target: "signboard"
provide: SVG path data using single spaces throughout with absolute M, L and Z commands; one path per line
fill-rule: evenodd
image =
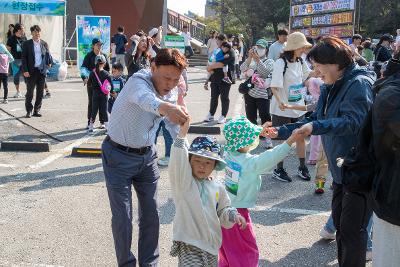
M 66 5 L 64 0 L 19 0 L 21 1 L 13 0 L 15 1 L 7 0 L 0 0 L 0 13 L 19 14 L 39 15 L 48 16 L 65 16 L 65 11 Z
M 97 38 L 101 40 L 103 44 L 102 48 L 102 52 L 108 55 L 110 52 L 110 38 L 111 16 L 92 16 L 76 15 L 76 26 L 77 44 L 78 66 L 81 67 L 84 57 L 92 50 L 92 39 Z
M 335 35 L 341 38 L 351 37 L 354 32 L 354 24 L 355 0 L 334 0 L 330 1 L 314 0 L 291 0 L 290 23 L 290 27 L 292 31 L 298 31 L 302 32 L 307 36 L 315 38 L 320 36 L 331 35 Z
M 175 48 L 179 50 L 180 50 L 180 52 L 184 54 L 185 52 L 185 46 L 184 37 L 182 36 L 166 35 L 164 41 L 165 48 Z

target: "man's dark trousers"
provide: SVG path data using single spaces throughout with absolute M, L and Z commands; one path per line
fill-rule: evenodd
M 154 146 L 144 155 L 129 153 L 111 145 L 110 141 L 106 139 L 102 145 L 102 154 L 103 166 L 108 193 L 112 214 L 112 229 L 118 265 L 119 266 L 136 266 L 136 259 L 131 251 L 132 235 L 132 193 L 131 188 L 133 184 L 138 200 L 139 233 L 138 244 L 138 258 L 139 266 L 157 266 L 159 255 L 158 243 L 159 237 L 159 217 L 156 199 L 157 195 L 157 183 L 160 176 L 159 170 L 156 162 L 157 156 L 156 151 Z
M 44 90 L 45 81 L 45 77 L 44 75 L 40 73 L 39 69 L 35 68 L 34 69 L 34 70 L 26 80 L 27 86 L 27 92 L 25 96 L 25 105 L 27 113 L 31 113 L 33 109 L 34 113 L 40 112 L 40 111 L 42 103 Z M 35 88 L 36 86 L 36 98 L 34 106 L 33 107 L 32 102 Z
M 332 215 L 334 224 L 337 230 L 336 234 L 336 238 L 338 250 L 338 258 L 339 266 L 344 267 L 364 267 L 366 263 L 366 254 L 368 233 L 367 228 L 372 212 L 372 205 L 369 193 L 357 192 L 349 192 L 340 184 L 333 183 Z

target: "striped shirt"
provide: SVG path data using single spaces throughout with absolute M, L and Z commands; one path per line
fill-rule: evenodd
M 177 95 L 177 88 L 173 89 L 169 94 L 163 97 L 158 94 L 151 80 L 151 70 L 141 70 L 133 75 L 127 82 L 121 92 L 118 96 L 114 104 L 111 115 L 108 130 L 108 134 L 113 141 L 125 146 L 133 148 L 137 148 L 154 145 L 156 133 L 160 123 L 164 118 L 159 113 L 158 109 L 161 104 L 166 102 L 175 103 Z
M 240 68 L 242 72 L 246 71 L 248 69 L 252 69 L 259 74 L 261 78 L 266 79 L 270 77 L 272 73 L 273 69 L 274 62 L 272 59 L 264 58 L 262 59 L 261 59 L 259 63 L 256 63 L 256 62 L 252 60 L 252 61 L 249 65 L 247 61 L 243 62 Z M 261 89 L 256 87 L 249 89 L 249 95 L 255 98 L 261 98 L 268 99 L 268 91 L 265 89 Z

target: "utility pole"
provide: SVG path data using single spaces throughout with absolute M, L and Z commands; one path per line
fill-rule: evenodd
M 225 23 L 225 1 L 223 0 L 221 0 L 221 25 L 220 32 L 223 33 L 224 33 Z

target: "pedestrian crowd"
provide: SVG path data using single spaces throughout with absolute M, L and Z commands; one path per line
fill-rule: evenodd
M 26 84 L 25 105 L 26 113 L 25 117 L 30 118 L 31 116 L 38 117 L 42 117 L 41 110 L 42 102 L 43 98 L 50 98 L 51 96 L 46 81 L 46 77 L 51 67 L 54 63 L 47 43 L 41 39 L 41 29 L 39 25 L 34 25 L 30 27 L 31 39 L 26 38 L 24 25 L 20 23 L 10 24 L 7 34 L 7 40 L 6 44 L 0 43 L 0 76 L 2 85 L 4 90 L 4 94 L 2 103 L 8 104 L 8 78 L 12 75 L 16 91 L 14 98 L 23 98 L 20 87 L 20 79 L 22 75 Z M 34 105 L 32 101 L 36 90 L 36 97 Z
M 178 258 L 179 266 L 258 266 L 260 256 L 249 210 L 254 207 L 262 184 L 261 175 L 273 169 L 273 178 L 283 182 L 292 182 L 292 176 L 284 167 L 284 161 L 294 144 L 299 164 L 296 174 L 301 180 L 309 181 L 314 178 L 316 194 L 323 194 L 330 170 L 333 180 L 330 187 L 333 191 L 331 215 L 319 233 L 323 239 L 336 239 L 339 266 L 363 266 L 372 258 L 374 266 L 398 266 L 400 262 L 400 207 L 398 169 L 399 124 L 400 42 L 386 33 L 376 45 L 359 35 L 353 35 L 351 46 L 335 36 L 325 36 L 315 40 L 305 37 L 302 33 L 279 30 L 277 41 L 271 45 L 264 39 L 259 39 L 251 48 L 246 48 L 243 35 L 237 37 L 211 32 L 207 45 L 209 60 L 207 68 L 208 74 L 204 88 L 211 91 L 210 108 L 205 121 L 213 122 L 220 98 L 222 103 L 221 115 L 216 121 L 223 126 L 224 146 L 208 135 L 196 137 L 190 145 L 187 137 L 191 119 L 184 101 L 188 89 L 185 81 L 186 57 L 176 49 L 161 49 L 160 44 L 161 27 L 152 29 L 148 35 L 139 30 L 131 39 L 131 49 L 121 27 L 113 38 L 115 45 L 115 62 L 112 66 L 112 76 L 106 72 L 107 58 L 101 54 L 101 40 L 93 39 L 93 49 L 82 66 L 90 70 L 89 75 L 82 77 L 87 85 L 89 98 L 88 127 L 91 132 L 98 111 L 100 111 L 100 123 L 107 128 L 107 136 L 102 145 L 102 159 L 112 216 L 112 231 L 119 266 L 157 266 L 159 255 L 158 243 L 159 221 L 157 206 L 157 184 L 160 174 L 157 165 L 169 166 L 169 176 L 175 208 L 172 244 L 170 255 Z M 238 81 L 245 105 L 245 115 L 226 121 L 230 101 L 229 94 L 232 84 Z M 132 186 L 136 193 L 139 205 L 138 259 L 132 254 Z M 161 130 L 165 139 L 166 153 L 164 159 L 158 160 L 155 144 Z M 194 55 L 190 45 L 190 33 L 186 26 L 183 31 L 187 57 Z M 106 82 L 110 87 L 109 109 L 111 118 L 108 126 L 107 103 L 102 87 Z M 124 67 L 117 53 L 125 49 L 125 66 L 128 71 L 128 80 L 121 79 Z M 223 182 L 215 178 L 214 171 L 223 171 L 225 175 Z M 310 136 L 310 155 L 306 161 L 306 139 Z M 307 165 L 316 165 L 316 175 L 310 175 Z M 259 154 L 249 153 L 260 145 L 265 149 Z

